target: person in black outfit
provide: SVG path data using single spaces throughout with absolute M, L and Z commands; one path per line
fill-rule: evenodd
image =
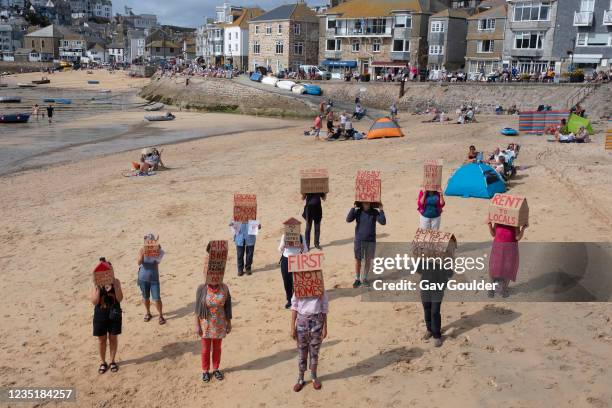
M 47 114 L 49 123 L 52 123 L 53 113 L 54 115 L 54 109 L 53 105 L 49 105 L 46 109 L 47 110 Z
M 98 372 L 103 375 L 110 367 L 111 372 L 118 372 L 118 366 L 115 361 L 118 345 L 118 340 L 117 336 L 121 334 L 122 324 L 121 310 L 120 303 L 123 299 L 123 295 L 120 281 L 115 278 L 113 284 L 109 285 L 101 286 L 94 285 L 90 294 L 90 299 L 94 305 L 93 326 L 93 335 L 99 338 L 99 351 L 101 362 Z M 111 362 L 109 366 L 106 361 L 106 357 L 107 339 L 109 345 Z M 107 262 L 105 258 L 100 258 L 100 262 L 105 264 L 110 267 L 111 263 Z
M 305 202 L 304 210 L 302 216 L 306 221 L 305 234 L 306 246 L 310 251 L 311 233 L 312 225 L 314 222 L 314 244 L 315 248 L 320 249 L 320 231 L 322 216 L 322 201 L 326 201 L 326 193 L 310 193 L 308 194 L 303 194 L 302 198 Z

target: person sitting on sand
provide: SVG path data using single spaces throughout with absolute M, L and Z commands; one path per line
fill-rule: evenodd
M 475 113 L 474 109 L 471 108 L 466 112 L 465 117 L 465 122 L 468 123 L 476 123 L 477 121 L 475 117 Z
M 151 297 L 159 314 L 159 325 L 167 323 L 163 315 L 161 295 L 160 294 L 159 265 L 164 255 L 164 251 L 159 247 L 159 256 L 153 257 L 145 256 L 145 251 L 144 246 L 140 248 L 138 256 L 138 263 L 139 267 L 138 274 L 138 285 L 141 291 L 142 296 L 146 311 L 144 318 L 144 322 L 149 322 L 152 317 L 150 310 Z M 155 235 L 151 233 L 144 236 L 144 240 L 156 240 Z
M 487 161 L 486 162 L 486 163 L 491 164 L 496 164 L 498 156 L 501 154 L 501 151 L 499 147 L 497 147 L 489 156 Z
M 570 132 L 567 125 L 567 119 L 563 118 L 558 126 L 557 129 L 554 134 L 555 135 L 555 139 L 556 141 L 560 141 L 561 140 L 561 136 L 569 135 L 571 133 Z
M 584 126 L 581 126 L 575 137 L 575 142 L 578 143 L 586 143 L 590 142 L 590 138 L 588 132 L 585 128 Z
M 478 153 L 474 145 L 470 145 L 472 146 L 469 146 L 469 150 L 468 153 L 467 158 L 465 161 L 465 163 L 475 163 L 477 159 Z
M 352 124 L 351 120 L 348 118 L 347 118 L 344 129 L 344 134 L 345 140 L 354 137 L 354 133 L 355 131 Z
M 570 112 L 582 117 L 586 116 L 585 115 L 585 109 L 579 104 L 581 103 L 577 103 L 576 105 L 571 108 Z
M 433 112 L 434 114 L 434 115 L 431 119 L 423 121 L 422 123 L 431 123 L 440 121 L 440 114 L 438 110 L 434 108 Z
M 507 110 L 507 114 L 509 115 L 513 115 L 518 113 L 518 110 L 516 104 L 514 104 Z

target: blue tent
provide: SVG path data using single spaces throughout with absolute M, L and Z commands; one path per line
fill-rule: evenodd
M 449 196 L 455 196 L 485 198 L 489 199 L 497 193 L 504 193 L 506 189 L 505 183 L 499 174 L 491 166 L 481 163 L 468 163 L 456 170 L 450 178 L 446 187 L 445 194 Z

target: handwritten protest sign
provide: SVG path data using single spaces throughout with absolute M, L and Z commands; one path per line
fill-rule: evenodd
M 301 248 L 303 247 L 300 241 L 301 229 L 301 222 L 293 217 L 284 222 L 284 242 L 286 247 Z
M 300 186 L 301 194 L 318 193 L 329 193 L 329 180 L 328 171 L 324 169 L 308 169 L 306 170 L 301 170 L 300 175 Z
M 205 259 L 204 275 L 205 283 L 210 284 L 219 284 L 223 282 L 224 273 L 228 254 L 228 241 L 224 240 L 215 240 L 209 242 L 210 250 Z
M 361 170 L 357 172 L 355 188 L 355 201 L 377 203 L 381 203 L 381 186 L 380 171 L 372 170 Z
M 418 257 L 422 256 L 427 257 L 452 257 L 457 244 L 454 234 L 437 230 L 430 230 L 418 228 L 412 242 L 413 256 Z
M 293 277 L 293 283 L 294 293 L 297 298 L 310 297 L 321 297 L 324 293 L 324 286 L 322 270 L 322 264 L 324 257 L 322 252 L 312 253 L 293 255 L 288 257 L 288 268 Z
M 496 193 L 489 203 L 489 222 L 517 227 L 523 226 L 528 224 L 529 210 L 526 199 L 520 196 L 514 196 L 507 194 Z
M 424 172 L 422 188 L 427 191 L 440 191 L 442 184 L 442 175 L 443 161 L 439 159 L 435 159 L 433 160 L 426 160 L 424 164 Z
M 95 268 L 93 272 L 95 286 L 101 286 L 110 285 L 114 283 L 114 271 L 112 266 L 108 262 L 102 261 Z
M 158 258 L 160 255 L 161 250 L 160 246 L 158 242 L 159 237 L 156 239 L 145 239 L 144 246 L 144 255 L 145 257 L 149 257 Z
M 249 220 L 248 223 L 248 234 L 251 235 L 258 235 L 260 223 L 256 220 Z
M 233 217 L 234 221 L 241 222 L 247 222 L 250 220 L 257 220 L 257 206 L 256 195 L 252 194 L 240 194 L 236 193 L 234 196 L 234 211 Z

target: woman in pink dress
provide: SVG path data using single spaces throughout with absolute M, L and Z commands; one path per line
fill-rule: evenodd
M 494 237 L 490 258 L 489 267 L 489 271 L 490 277 L 493 283 L 497 283 L 496 290 L 489 291 L 489 297 L 494 297 L 496 291 L 504 297 L 508 297 L 508 287 L 510 281 L 516 281 L 519 264 L 519 254 L 518 243 L 522 238 L 527 225 L 520 227 L 521 228 L 488 222 L 488 225 L 491 236 Z

